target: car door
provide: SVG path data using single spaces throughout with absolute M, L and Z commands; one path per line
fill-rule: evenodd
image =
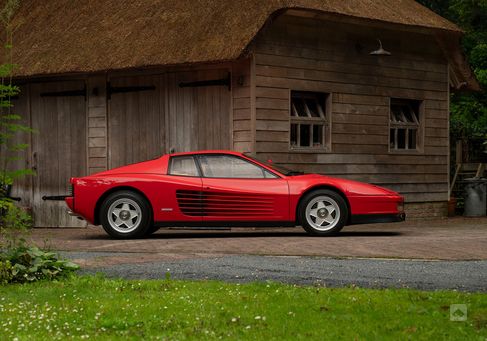
M 202 154 L 197 157 L 202 174 L 202 181 L 203 185 L 201 202 L 203 215 L 203 222 L 221 221 L 238 222 L 254 222 L 267 221 L 284 222 L 289 221 L 289 192 L 287 180 L 246 159 L 234 155 L 224 154 Z
M 163 180 L 161 188 L 156 190 L 159 192 L 157 206 L 158 208 L 155 213 L 156 219 L 159 223 L 189 222 L 197 224 L 202 222 L 201 201 L 202 180 L 195 159 L 192 155 L 182 155 L 180 156 L 172 156 L 168 162 L 168 174 L 163 176 Z

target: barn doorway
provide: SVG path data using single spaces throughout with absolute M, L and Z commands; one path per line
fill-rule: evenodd
M 231 144 L 230 137 L 230 122 L 231 94 L 229 86 L 222 81 L 229 77 L 229 69 L 212 69 L 187 72 L 167 73 L 168 127 L 167 131 L 168 137 L 168 146 L 178 152 L 215 149 L 229 149 Z
M 121 77 L 111 78 L 107 89 L 108 95 L 108 166 L 112 168 L 158 157 L 165 152 L 165 139 L 164 90 L 161 84 L 162 76 L 135 76 L 133 77 Z
M 108 164 L 111 168 L 155 158 L 173 149 L 178 152 L 207 149 L 228 149 L 230 145 L 230 117 L 231 93 L 226 85 L 213 86 L 181 86 L 181 84 L 228 78 L 228 69 L 217 69 L 186 72 L 172 72 L 159 75 L 114 77 L 110 77 L 108 89 Z
M 86 223 L 66 214 L 66 204 L 62 201 L 43 201 L 42 196 L 52 196 L 69 193 L 69 178 L 87 175 L 86 117 L 85 81 L 64 81 L 64 82 L 36 83 L 30 85 L 31 127 L 37 131 L 32 135 L 30 163 L 37 175 L 32 177 L 32 198 L 31 202 L 34 219 L 34 227 L 76 227 L 85 226 Z

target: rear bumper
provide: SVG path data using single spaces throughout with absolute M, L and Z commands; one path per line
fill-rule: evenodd
M 73 211 L 74 209 L 74 197 L 70 196 L 66 197 L 64 198 L 66 199 L 64 199 L 70 211 Z
M 351 225 L 360 224 L 388 223 L 399 222 L 404 221 L 406 217 L 405 213 L 397 213 L 395 214 L 368 214 L 352 215 L 350 223 Z
M 75 217 L 79 219 L 80 220 L 85 220 L 82 216 L 68 209 L 67 212 L 67 214 L 73 217 Z
M 66 211 L 68 215 L 75 217 L 81 220 L 84 220 L 84 217 L 74 211 L 74 197 L 67 197 L 64 199 L 68 207 L 67 211 Z

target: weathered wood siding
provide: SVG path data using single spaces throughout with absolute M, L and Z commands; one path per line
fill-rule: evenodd
M 64 82 L 40 83 L 31 84 L 29 93 L 31 124 L 36 133 L 32 134 L 32 166 L 37 174 L 32 177 L 32 204 L 35 226 L 40 227 L 65 226 L 82 226 L 86 224 L 66 214 L 66 204 L 61 201 L 43 201 L 42 196 L 60 195 L 67 194 L 69 189 L 69 178 L 86 175 L 87 170 L 86 102 L 83 96 L 67 97 L 69 96 L 43 97 L 41 93 L 79 90 L 85 87 L 85 81 L 62 81 Z
M 251 108 L 251 82 L 250 73 L 251 75 L 250 58 L 234 63 L 232 71 L 232 84 L 233 106 L 233 149 L 243 152 L 252 152 L 253 144 Z
M 228 77 L 229 69 L 206 69 L 184 72 L 171 72 L 167 74 L 167 140 L 168 149 L 173 148 L 178 152 L 211 149 L 229 149 L 231 144 L 230 126 L 231 90 L 226 86 L 180 87 L 180 83 L 221 79 Z
M 108 140 L 108 163 L 109 168 L 155 158 L 173 149 L 177 152 L 207 149 L 229 149 L 231 144 L 231 129 L 230 124 L 231 92 L 227 86 L 180 87 L 180 83 L 220 79 L 227 77 L 229 70 L 224 68 L 216 69 L 204 69 L 189 71 L 173 71 L 160 74 L 137 76 L 117 76 L 109 77 L 111 86 L 117 88 L 155 87 L 153 90 L 133 91 L 112 94 L 108 99 L 107 128 L 108 139 L 104 135 L 103 126 L 90 132 L 96 136 L 90 136 L 90 148 L 97 148 L 96 150 L 103 154 L 103 147 Z
M 136 77 L 119 77 L 110 79 L 111 86 L 116 88 L 127 87 L 154 87 L 154 90 L 136 91 L 121 93 L 113 93 L 108 100 L 109 114 L 108 112 L 109 168 L 117 167 L 141 161 L 149 160 L 162 155 L 165 151 L 165 143 L 164 88 L 161 83 L 161 76 L 140 76 Z M 95 147 L 96 143 L 105 144 L 104 136 L 90 139 L 91 146 Z
M 108 169 L 108 132 L 107 117 L 106 74 L 100 75 L 90 75 L 87 80 L 87 93 L 88 131 L 88 174 L 93 174 Z
M 407 201 L 446 201 L 448 193 L 448 84 L 447 63 L 443 58 L 433 38 L 422 34 L 379 29 L 291 16 L 280 16 L 256 41 L 254 47 L 255 68 L 256 118 L 255 146 L 257 154 L 294 168 L 374 183 L 389 187 L 404 194 Z M 323 92 L 332 94 L 331 123 L 331 152 L 308 152 L 289 151 L 290 90 L 299 90 Z M 389 152 L 389 101 L 391 97 L 424 100 L 423 135 L 424 145 L 419 152 L 411 152 L 407 155 Z M 381 38 L 385 48 L 393 54 L 389 57 L 370 56 L 369 52 L 378 48 L 377 37 Z

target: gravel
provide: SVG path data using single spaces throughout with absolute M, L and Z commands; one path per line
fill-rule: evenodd
M 424 290 L 453 289 L 464 291 L 480 291 L 487 292 L 487 261 L 436 261 L 389 259 L 338 259 L 315 257 L 233 255 L 209 258 L 199 258 L 131 264 L 124 264 L 82 269 L 81 273 L 103 273 L 112 278 L 141 279 L 164 279 L 169 272 L 172 279 L 217 280 L 236 282 L 271 281 L 302 285 L 319 285 L 331 287 L 340 287 L 354 285 L 371 288 L 412 288 Z M 63 252 L 64 256 L 72 259 L 89 258 L 104 256 L 116 256 L 117 253 Z

